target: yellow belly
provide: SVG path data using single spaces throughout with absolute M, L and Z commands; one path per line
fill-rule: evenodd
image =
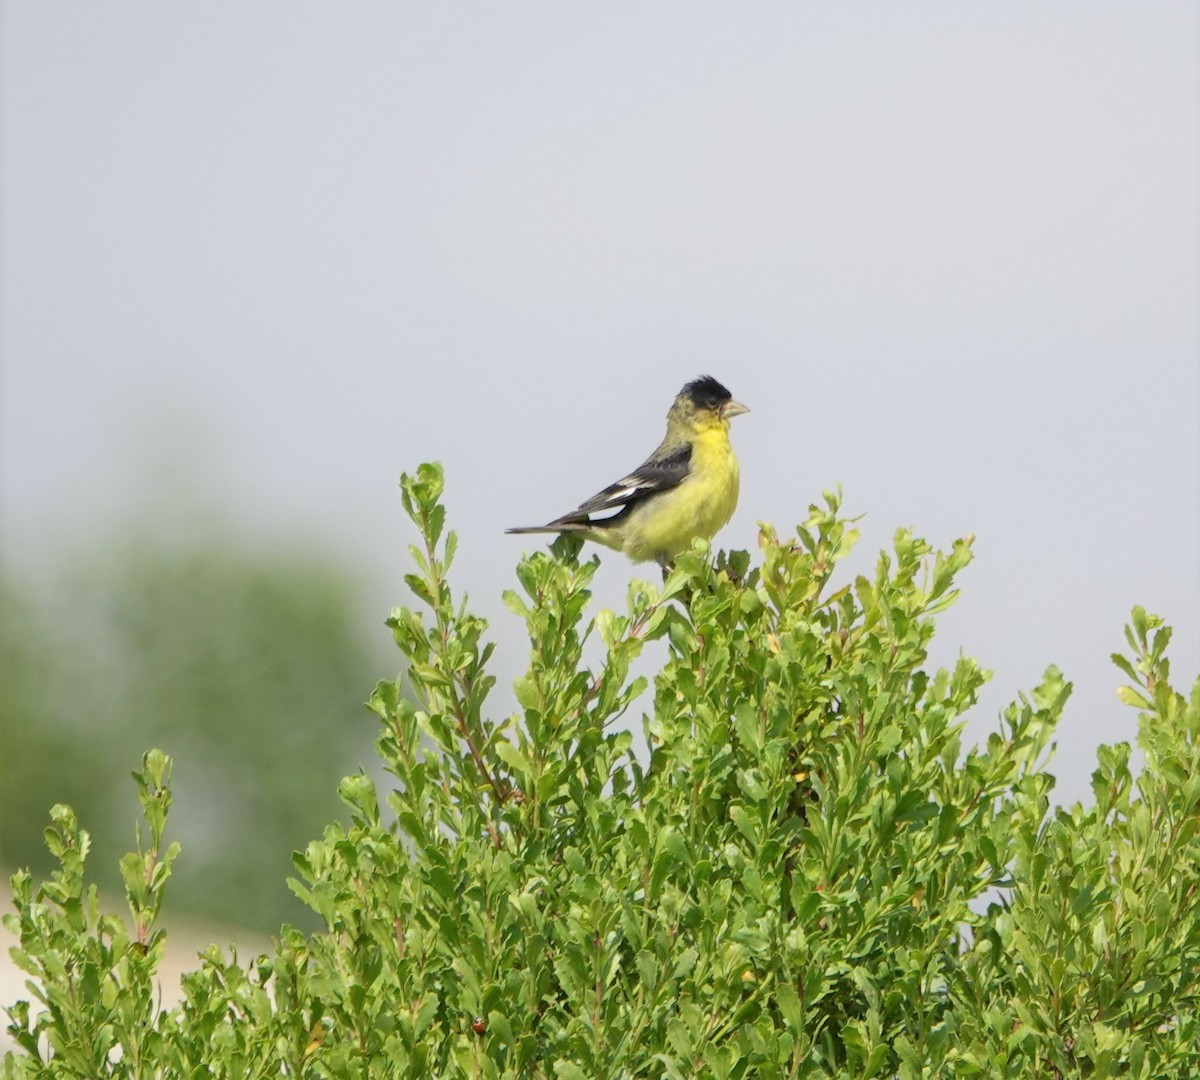
M 689 547 L 695 538 L 711 539 L 730 519 L 736 507 L 739 490 L 739 468 L 725 429 L 715 429 L 698 436 L 694 443 L 689 477 L 673 490 L 635 510 L 621 530 L 623 552 L 635 562 L 651 560 L 669 561 Z

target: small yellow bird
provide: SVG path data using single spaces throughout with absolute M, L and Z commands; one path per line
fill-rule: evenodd
M 665 439 L 643 464 L 572 511 L 541 526 L 508 529 L 509 534 L 572 532 L 626 554 L 634 563 L 655 559 L 665 567 L 698 536 L 708 540 L 731 519 L 739 493 L 739 467 L 729 439 L 729 419 L 750 410 L 732 399 L 730 392 L 710 375 L 686 383 L 668 413 Z

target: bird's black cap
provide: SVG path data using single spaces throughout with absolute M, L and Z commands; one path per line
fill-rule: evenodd
M 680 392 L 680 396 L 687 396 L 696 407 L 715 410 L 731 400 L 732 396 L 729 390 L 713 377 L 709 376 L 703 376 L 686 384 Z

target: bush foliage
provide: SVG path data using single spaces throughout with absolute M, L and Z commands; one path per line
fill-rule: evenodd
M 404 505 L 423 537 L 408 583 L 422 610 L 397 609 L 389 623 L 408 664 L 405 680 L 378 685 L 369 704 L 380 719 L 379 754 L 395 781 L 383 807 L 367 774 L 347 777 L 339 790 L 353 817 L 296 855 L 294 889 L 327 928 L 310 936 L 284 927 L 272 953 L 244 962 L 213 947 L 183 982 L 183 1002 L 167 1011 L 156 1006 L 155 973 L 165 940 L 154 924 L 178 849 L 164 844 L 170 760 L 152 751 L 136 775 L 148 827 L 139 848 L 121 862 L 132 919 L 102 915 L 83 871 L 88 840 L 69 808 L 57 807 L 46 839 L 61 867 L 44 883 L 15 875 L 16 914 L 7 917 L 43 1012 L 17 1002 L 9 1030 L 21 1049 L 4 1062 L 5 1077 L 643 1077 L 1200 1076 L 1197 886 L 1200 881 L 1200 681 L 1186 700 L 1168 684 L 1167 628 L 1139 608 L 1129 626 L 1123 698 L 1140 712 L 1144 769 L 1133 777 L 1128 744 L 1100 748 L 1090 807 L 1052 808 L 1046 758 L 1070 686 L 1056 669 L 1009 708 L 985 746 L 963 750 L 959 733 L 987 673 L 965 657 L 950 672 L 924 670 L 935 616 L 955 599 L 955 575 L 970 561 L 969 541 L 942 554 L 903 530 L 872 576 L 835 587 L 835 571 L 857 537 L 830 494 L 789 540 L 763 527 L 757 567 L 744 552 L 709 559 L 702 545 L 681 557 L 660 588 L 633 581 L 626 611 L 583 620 L 595 567 L 569 538 L 523 560 L 507 604 L 528 626 L 531 663 L 515 684 L 519 713 L 498 721 L 489 717 L 486 627 L 449 589 L 456 537 L 444 530 L 441 470 L 429 465 L 402 480 Z M 629 672 L 646 642 L 667 642 L 641 747 L 619 722 L 646 686 Z M 603 660 L 585 662 L 587 638 L 598 637 Z

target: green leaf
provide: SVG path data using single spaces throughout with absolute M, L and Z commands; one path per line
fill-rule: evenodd
M 734 727 L 740 741 L 756 755 L 761 750 L 762 742 L 758 710 L 752 702 L 741 702 L 735 707 L 734 718 Z
M 1119 700 L 1129 706 L 1147 711 L 1153 711 L 1154 707 L 1153 703 L 1135 688 L 1130 686 L 1122 686 L 1117 688 L 1116 693 Z
M 589 1074 L 576 1064 L 572 1062 L 562 1060 L 558 1060 L 553 1065 L 554 1075 L 562 1080 L 591 1080 Z
M 533 776 L 533 769 L 529 760 L 515 745 L 503 738 L 498 738 L 494 744 L 494 748 L 496 755 L 522 777 L 531 780 Z

